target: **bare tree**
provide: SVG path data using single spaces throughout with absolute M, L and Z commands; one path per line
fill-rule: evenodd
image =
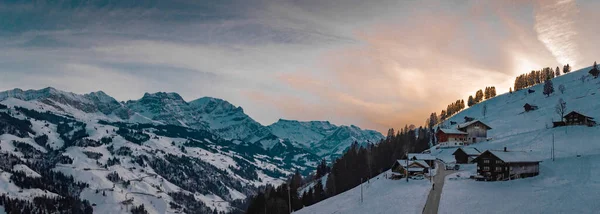
M 566 102 L 561 98 L 560 98 L 555 108 L 556 113 L 560 116 L 562 122 L 564 115 L 564 114 L 566 110 Z
M 559 92 L 560 90 L 561 94 L 564 94 L 564 92 L 566 89 L 564 85 L 562 84 L 559 85 Z

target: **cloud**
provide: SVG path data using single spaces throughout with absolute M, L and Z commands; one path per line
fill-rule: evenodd
M 421 125 L 430 112 L 439 111 L 457 99 L 464 99 L 478 89 L 494 85 L 500 92 L 507 91 L 516 75 L 547 66 L 558 66 L 565 61 L 575 60 L 577 64 L 590 63 L 598 53 L 593 43 L 600 29 L 594 27 L 598 20 L 591 9 L 582 5 L 599 6 L 596 2 L 518 1 L 408 1 L 380 0 L 375 2 L 354 0 L 309 1 L 270 1 L 266 0 L 203 2 L 181 0 L 173 2 L 114 2 L 99 4 L 84 1 L 67 4 L 63 2 L 31 3 L 0 3 L 0 27 L 5 30 L 0 34 L 0 89 L 16 87 L 39 88 L 49 85 L 71 91 L 84 93 L 101 89 L 121 100 L 140 98 L 145 91 L 176 91 L 188 100 L 204 96 L 220 97 L 240 106 L 251 116 L 266 125 L 280 118 L 307 120 L 328 120 L 340 124 L 354 124 L 384 132 L 388 128 L 411 124 Z
M 535 29 L 538 34 L 539 41 L 543 42 L 561 64 L 565 64 L 569 63 L 574 66 L 580 65 L 582 63 L 578 45 L 574 38 L 577 36 L 578 32 L 575 28 L 575 18 L 579 12 L 575 0 L 557 0 L 555 1 L 545 1 L 536 8 L 535 15 L 536 22 Z

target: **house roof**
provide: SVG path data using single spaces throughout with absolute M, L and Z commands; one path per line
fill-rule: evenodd
M 595 119 L 592 117 L 587 116 L 575 111 L 571 111 L 571 112 L 564 116 L 565 117 L 566 117 L 570 115 L 576 114 L 577 115 L 581 115 L 588 118 L 589 119 Z
M 458 150 L 461 150 L 469 156 L 477 156 L 481 154 L 481 152 L 475 148 L 473 147 L 461 147 L 463 148 L 459 148 L 451 155 L 455 155 Z
M 409 162 L 409 166 L 412 166 L 414 164 L 418 164 L 424 167 L 425 168 L 430 168 L 430 167 L 425 161 L 421 160 L 415 160 L 417 161 L 412 161 L 412 163 Z M 408 167 L 411 168 L 413 167 Z
M 534 163 L 541 162 L 541 160 L 531 155 L 530 153 L 522 151 L 506 151 L 508 152 L 492 150 L 488 150 L 481 154 L 489 153 L 493 154 L 492 155 L 497 157 L 501 160 L 507 163 Z M 482 156 L 480 154 L 480 156 L 475 159 L 477 159 Z
M 457 127 L 459 130 L 470 126 L 474 124 L 479 123 L 483 124 L 487 129 L 492 129 L 491 127 L 484 123 L 478 120 L 474 120 L 472 121 L 471 121 L 461 124 L 460 123 Z
M 425 160 L 436 160 L 436 158 L 430 154 L 414 153 L 408 153 L 408 159 Z
M 447 134 L 453 134 L 468 135 L 468 133 L 455 129 L 450 129 L 440 128 L 439 130 L 444 133 Z

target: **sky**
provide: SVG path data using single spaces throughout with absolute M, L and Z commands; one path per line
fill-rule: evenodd
M 499 93 L 507 92 L 517 75 L 545 67 L 558 67 L 568 63 L 575 68 L 590 66 L 599 54 L 600 17 L 597 12 L 600 7 L 600 2 L 591 0 L 509 0 L 503 1 L 457 0 L 432 1 L 426 0 L 327 0 L 235 0 L 207 1 L 185 0 L 161 1 L 0 1 L 0 91 L 16 88 L 37 89 L 49 86 L 76 93 L 87 93 L 101 90 L 121 101 L 141 98 L 145 92 L 177 92 L 188 101 L 207 96 L 221 98 L 243 108 L 246 113 L 265 126 L 281 118 L 301 120 L 328 120 L 336 124 L 355 125 L 385 133 L 389 127 L 399 128 L 407 124 L 423 125 L 430 112 L 439 112 L 456 99 L 465 99 L 479 89 L 494 85 Z

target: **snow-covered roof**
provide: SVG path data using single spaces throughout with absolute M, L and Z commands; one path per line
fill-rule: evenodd
M 583 114 L 575 111 L 571 111 L 571 112 L 564 116 L 565 118 L 570 115 L 574 114 L 581 115 L 589 119 L 593 119 L 593 117 L 590 117 Z
M 471 147 L 461 147 L 463 148 L 459 148 L 452 154 L 454 155 L 459 149 L 466 153 L 467 155 L 471 156 L 480 155 L 481 153 L 480 151 L 475 148 Z
M 459 129 L 465 128 L 471 125 L 479 122 L 480 123 L 487 127 L 489 129 L 491 129 L 491 127 L 484 123 L 479 120 L 472 120 L 474 121 L 470 121 L 462 124 L 460 124 L 456 127 Z
M 424 171 L 424 168 L 421 168 L 412 167 L 408 168 L 408 171 L 411 172 L 419 172 Z
M 446 134 L 455 134 L 468 135 L 468 133 L 455 129 L 450 129 L 440 128 L 440 132 L 441 131 Z
M 408 157 L 409 159 L 424 160 L 436 160 L 436 158 L 430 154 L 414 153 L 408 153 Z
M 421 160 L 414 160 L 416 161 L 409 162 L 409 166 L 410 165 L 413 163 L 417 163 L 425 167 L 426 168 L 430 168 L 430 167 L 425 161 Z
M 422 166 L 426 168 L 430 168 L 430 167 L 425 161 L 421 160 L 417 160 L 413 161 L 408 161 L 408 166 L 412 165 L 413 163 L 417 163 Z M 407 168 L 407 160 L 403 159 L 405 160 L 397 160 L 397 163 L 402 166 L 402 167 Z M 412 166 L 411 168 L 413 168 Z
M 489 150 L 485 152 L 489 152 L 503 161 L 507 163 L 531 162 L 541 162 L 541 160 L 533 156 L 529 153 L 521 151 L 509 151 L 505 152 L 503 151 Z

